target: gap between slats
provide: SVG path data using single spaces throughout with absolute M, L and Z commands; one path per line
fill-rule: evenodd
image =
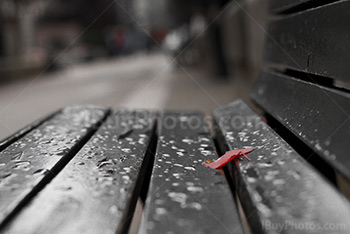
M 280 15 L 287 15 L 297 13 L 319 7 L 330 4 L 335 2 L 339 2 L 341 0 L 311 0 L 304 3 L 299 4 L 283 10 L 282 6 L 280 12 L 279 9 L 276 11 L 272 11 L 273 14 Z
M 137 183 L 134 189 L 139 189 L 139 191 L 134 191 L 133 194 L 139 194 L 137 201 L 136 205 L 133 207 L 126 208 L 129 212 L 124 213 L 124 217 L 122 219 L 124 223 L 122 230 L 117 230 L 122 233 L 137 234 L 141 221 L 143 210 L 147 196 L 153 168 L 158 139 L 158 128 L 156 123 L 153 130 L 153 134 L 149 144 L 147 148 L 147 152 L 144 158 L 141 168 L 146 167 L 146 170 L 143 170 L 143 173 L 138 175 Z
M 248 221 L 248 217 L 246 215 L 244 211 L 234 184 L 235 182 L 230 173 L 227 165 L 226 164 L 223 168 L 225 177 L 233 195 L 242 223 L 243 228 L 246 234 L 250 234 L 252 233 L 251 228 Z M 212 137 L 215 145 L 215 148 L 219 156 L 224 154 L 224 152 L 220 149 L 226 149 L 229 147 L 225 146 L 220 147 L 217 136 L 216 138 L 214 133 Z
M 340 82 L 335 79 L 329 78 L 329 77 L 312 74 L 307 72 L 294 70 L 290 69 L 286 69 L 281 71 L 277 69 L 271 69 L 274 71 L 278 73 L 280 73 L 296 79 L 314 84 L 316 84 L 323 87 L 335 90 L 350 94 L 350 83 Z

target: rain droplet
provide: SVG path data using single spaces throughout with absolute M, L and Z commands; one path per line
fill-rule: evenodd
M 187 166 L 189 167 L 184 167 L 184 169 L 189 170 L 195 171 L 196 169 L 193 167 L 191 167 Z

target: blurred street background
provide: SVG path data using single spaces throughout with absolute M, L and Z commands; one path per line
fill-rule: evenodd
M 116 107 L 163 109 L 197 109 L 209 114 L 213 108 L 226 104 L 237 98 L 242 98 L 249 102 L 249 92 L 259 71 L 265 34 L 264 30 L 266 19 L 266 0 L 116 0 L 0 0 L 0 140 L 39 118 L 68 105 L 77 105 L 89 104 Z

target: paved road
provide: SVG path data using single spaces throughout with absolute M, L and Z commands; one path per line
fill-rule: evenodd
M 224 81 L 214 77 L 205 72 L 200 68 L 182 68 L 176 65 L 168 58 L 160 54 L 153 54 L 149 55 L 138 55 L 110 60 L 102 60 L 84 64 L 74 65 L 54 73 L 44 74 L 39 77 L 33 77 L 20 81 L 0 85 L 0 140 L 35 120 L 60 108 L 69 105 L 91 104 L 115 107 L 119 107 L 163 109 L 198 109 L 209 113 L 215 107 L 229 102 L 242 94 L 242 89 L 236 89 L 235 79 Z

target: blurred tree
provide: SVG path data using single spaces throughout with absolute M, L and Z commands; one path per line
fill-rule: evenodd
M 104 32 L 109 26 L 118 24 L 118 17 L 117 13 L 115 9 L 117 5 L 113 0 L 52 0 L 47 7 L 44 15 L 40 19 L 40 24 L 52 24 L 64 22 L 72 22 L 76 23 L 81 26 L 84 31 L 80 42 L 82 41 L 91 44 L 104 44 Z
M 21 54 L 29 52 L 33 48 L 34 44 L 34 40 L 35 24 L 36 20 L 43 11 L 46 5 L 47 5 L 47 1 L 43 0 L 0 0 L 0 19 L 2 23 L 3 31 L 3 40 L 4 55 L 11 57 L 21 57 Z

